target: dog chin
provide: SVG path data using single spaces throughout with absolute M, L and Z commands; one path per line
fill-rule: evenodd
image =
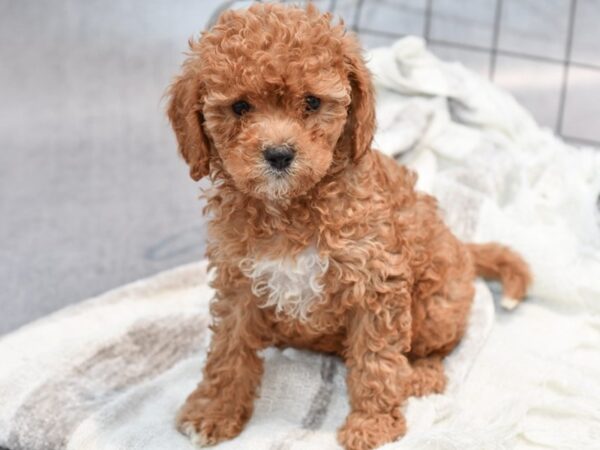
M 250 194 L 259 199 L 272 202 L 285 202 L 306 193 L 316 183 L 305 180 L 301 183 L 292 175 L 270 175 L 256 184 L 251 190 Z
M 295 190 L 292 184 L 288 178 L 284 176 L 269 176 L 269 177 L 256 186 L 252 189 L 252 194 L 259 199 L 273 201 L 284 201 L 298 195 L 294 192 Z

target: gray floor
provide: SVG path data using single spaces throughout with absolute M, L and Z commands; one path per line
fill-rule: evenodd
M 127 282 L 203 256 L 203 230 L 197 186 L 188 178 L 185 164 L 177 158 L 174 140 L 165 116 L 161 96 L 182 59 L 188 38 L 202 28 L 219 1 L 158 1 L 140 0 L 121 2 L 62 0 L 50 2 L 0 0 L 0 286 L 0 334 L 56 309 Z
M 0 0 L 0 334 L 59 308 L 130 281 L 202 257 L 204 234 L 197 185 L 188 178 L 185 166 L 176 156 L 174 139 L 165 117 L 161 96 L 183 57 L 188 38 L 204 26 L 222 0 L 52 0 Z M 402 34 L 417 34 L 431 39 L 433 51 L 447 59 L 458 60 L 487 77 L 494 65 L 493 79 L 527 106 L 541 123 L 581 142 L 600 142 L 598 99 L 600 95 L 600 0 L 505 0 L 494 39 L 496 0 L 368 0 L 362 3 L 362 15 L 356 14 L 357 0 L 316 0 L 322 8 L 336 4 L 336 13 L 345 17 L 347 24 L 357 26 L 366 46 L 389 44 Z M 571 52 L 567 52 L 569 13 L 575 11 Z M 558 120 L 561 88 L 567 82 L 563 120 Z M 569 53 L 573 62 L 568 78 L 564 78 L 564 59 Z

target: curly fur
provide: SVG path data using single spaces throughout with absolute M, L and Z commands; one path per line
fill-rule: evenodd
M 462 338 L 474 293 L 473 280 L 477 274 L 501 279 L 508 297 L 521 300 L 531 277 L 525 263 L 513 251 L 495 244 L 478 245 L 461 243 L 442 222 L 434 197 L 414 191 L 416 175 L 371 148 L 375 124 L 373 88 L 356 39 L 312 6 L 305 9 L 258 3 L 245 11 L 227 11 L 213 29 L 190 43 L 191 53 L 170 90 L 169 117 L 193 179 L 209 176 L 215 187 L 206 193 L 206 213 L 210 215 L 208 256 L 216 274 L 212 283 L 217 293 L 211 305 L 214 333 L 201 384 L 188 398 L 177 417 L 178 428 L 203 446 L 236 436 L 250 417 L 263 370 L 258 351 L 268 346 L 293 346 L 341 355 L 348 368 L 347 384 L 352 411 L 338 432 L 338 440 L 349 450 L 371 449 L 402 436 L 407 429 L 401 407 L 408 396 L 442 392 L 445 382 L 442 360 Z M 297 153 L 289 171 L 283 175 L 271 172 L 261 153 L 267 145 L 293 146 Z M 242 98 L 253 107 L 241 118 L 232 112 L 231 105 Z M 303 99 L 310 94 L 322 99 L 318 111 L 307 111 Z
M 261 306 L 265 308 L 273 307 L 277 313 L 284 313 L 306 322 L 311 303 L 322 298 L 323 286 L 320 281 L 328 266 L 328 260 L 320 257 L 314 246 L 310 246 L 303 252 L 297 255 L 295 259 L 288 258 L 280 259 L 268 259 L 256 260 L 250 257 L 241 261 L 240 266 L 244 275 L 252 280 L 252 292 L 258 298 L 267 298 Z

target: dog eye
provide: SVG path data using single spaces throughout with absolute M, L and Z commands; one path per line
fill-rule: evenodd
M 315 111 L 319 108 L 321 103 L 320 99 L 314 96 L 310 95 L 305 97 L 306 106 L 306 110 L 309 111 Z
M 251 107 L 249 103 L 245 101 L 241 100 L 236 102 L 232 105 L 232 109 L 235 114 L 239 116 L 241 116 L 246 113 L 250 111 Z

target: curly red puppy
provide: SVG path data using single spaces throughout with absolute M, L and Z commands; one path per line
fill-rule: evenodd
M 339 431 L 338 439 L 348 450 L 370 449 L 400 437 L 407 431 L 401 407 L 408 396 L 443 391 L 445 380 L 441 359 L 456 346 L 464 332 L 474 292 L 475 273 L 502 279 L 506 295 L 518 301 L 524 294 L 530 279 L 528 268 L 517 254 L 496 244 L 478 245 L 461 243 L 442 222 L 434 197 L 414 191 L 416 175 L 371 148 L 375 124 L 373 87 L 356 39 L 311 6 L 305 9 L 258 4 L 245 11 L 226 11 L 215 26 L 198 40 L 190 42 L 191 52 L 170 92 L 169 115 L 182 153 L 195 180 L 209 175 L 214 186 L 206 195 L 210 219 L 208 253 L 216 295 L 211 305 L 214 333 L 202 380 L 178 414 L 178 428 L 202 446 L 237 436 L 251 415 L 264 366 L 258 352 L 268 346 L 293 346 L 341 355 L 348 368 L 347 384 L 352 411 Z

